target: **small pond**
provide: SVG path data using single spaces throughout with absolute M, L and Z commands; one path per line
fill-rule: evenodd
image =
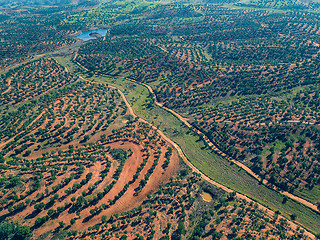
M 97 37 L 93 35 L 98 34 L 104 37 L 108 33 L 108 29 L 94 29 L 96 30 L 85 31 L 76 36 L 75 37 L 84 41 L 93 40 L 93 39 L 97 39 Z

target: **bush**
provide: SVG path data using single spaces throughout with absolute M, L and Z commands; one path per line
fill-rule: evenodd
M 0 224 L 0 239 L 3 240 L 15 239 L 16 240 L 22 240 L 31 239 L 32 234 L 29 226 L 22 226 L 18 223 L 13 223 L 5 222 Z
M 291 214 L 290 216 L 292 220 L 296 220 L 297 216 L 295 213 Z
M 109 151 L 111 152 L 110 153 L 114 159 L 122 161 L 125 161 L 127 158 L 127 151 L 123 149 L 113 149 Z

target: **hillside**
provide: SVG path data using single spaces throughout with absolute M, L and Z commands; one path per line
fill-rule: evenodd
M 98 1 L 91 1 L 85 0 L 87 1 L 81 0 L 35 0 L 18 0 L 20 1 L 14 0 L 0 0 L 0 7 L 4 8 L 8 8 L 26 6 L 61 6 L 74 5 L 88 4 L 88 2 L 93 2 L 98 3 Z
M 152 2 L 138 1 L 16 1 L 1 3 L 5 8 L 0 14 L 0 189 L 0 238 L 47 239 L 313 239 L 320 236 L 320 139 L 319 90 L 320 16 L 315 2 L 286 1 L 214 1 Z M 109 29 L 106 36 L 84 42 L 74 37 L 81 32 L 93 29 Z

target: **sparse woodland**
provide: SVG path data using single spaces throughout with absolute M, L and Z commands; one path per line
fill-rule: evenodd
M 95 77 L 108 77 L 113 80 L 124 78 L 151 86 L 157 98 L 144 103 L 146 108 L 152 107 L 156 101 L 184 116 L 191 125 L 189 132 L 201 131 L 198 142 L 205 136 L 227 157 L 221 159 L 229 164 L 229 157 L 244 164 L 261 178 L 267 180 L 269 187 L 290 192 L 320 207 L 320 68 L 319 63 L 320 41 L 320 21 L 317 4 L 294 1 L 281 2 L 257 0 L 244 3 L 226 0 L 210 0 L 192 4 L 166 3 L 140 1 L 128 2 L 73 1 L 65 6 L 51 1 L 44 8 L 41 1 L 25 7 L 13 1 L 11 7 L 0 1 L 0 5 L 4 7 L 0 14 L 0 98 L 0 239 L 7 239 L 203 239 L 310 239 L 303 228 L 293 225 L 277 211 L 273 214 L 264 210 L 256 203 L 219 189 L 202 180 L 199 174 L 193 172 L 183 163 L 174 147 L 151 125 L 132 115 L 118 90 L 102 81 L 95 81 Z M 78 32 L 99 27 L 109 29 L 108 35 L 89 42 L 82 42 L 73 38 Z M 299 223 L 300 212 L 285 216 Z M 202 196 L 203 192 L 209 194 L 213 199 L 207 203 Z M 281 204 L 287 204 L 288 198 L 284 197 Z M 208 150 L 210 146 L 206 145 L 202 150 Z
M 319 29 L 317 23 L 320 17 L 315 13 L 307 13 L 293 12 L 279 13 L 238 9 L 234 10 L 209 6 L 186 7 L 158 6 L 152 14 L 142 20 L 112 27 L 108 37 L 81 46 L 75 61 L 89 70 L 101 75 L 116 76 L 123 76 L 152 86 L 158 101 L 190 118 L 193 126 L 201 131 L 226 155 L 242 162 L 248 166 L 263 179 L 267 179 L 270 184 L 286 191 L 300 195 L 300 192 L 316 189 L 312 194 L 318 191 L 320 182 L 319 169 L 319 108 L 318 104 L 319 96 Z M 317 194 L 317 200 L 306 197 L 316 204 L 320 201 Z M 158 26 L 151 25 L 151 21 L 156 21 Z M 188 23 L 182 22 L 185 18 L 190 19 Z

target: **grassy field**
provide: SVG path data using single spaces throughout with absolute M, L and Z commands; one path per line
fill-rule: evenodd
M 319 202 L 320 191 L 320 187 L 318 186 L 314 186 L 312 190 L 304 189 L 299 191 L 295 191 L 295 194 L 300 197 L 307 200 L 312 203 L 317 204 L 317 202 Z

